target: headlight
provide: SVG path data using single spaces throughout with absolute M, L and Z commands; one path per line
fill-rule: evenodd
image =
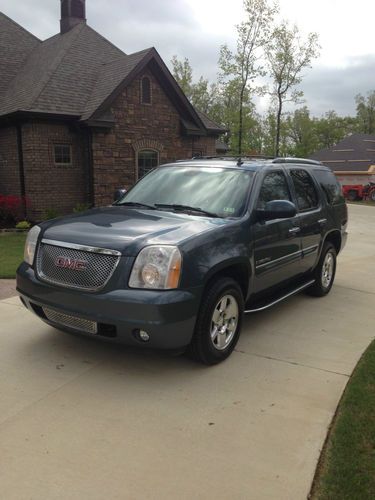
M 161 289 L 174 289 L 178 287 L 180 278 L 182 260 L 180 250 L 174 246 L 149 246 L 140 251 L 137 257 L 133 267 L 129 282 L 129 287 L 134 288 Z
M 38 226 L 34 226 L 28 233 L 25 245 L 24 254 L 24 259 L 28 264 L 33 265 L 36 248 L 38 237 L 41 230 L 42 229 Z

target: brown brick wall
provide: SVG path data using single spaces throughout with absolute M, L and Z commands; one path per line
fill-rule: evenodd
M 65 124 L 58 124 L 38 122 L 23 124 L 22 130 L 23 138 L 24 164 L 26 192 L 31 204 L 28 217 L 34 220 L 40 220 L 44 218 L 47 210 L 54 209 L 60 214 L 70 213 L 77 204 L 85 202 L 88 188 L 84 168 L 84 145 L 81 133 L 72 130 Z M 72 146 L 72 164 L 68 166 L 55 165 L 54 158 L 54 144 L 67 144 Z
M 0 194 L 21 196 L 19 173 L 18 152 L 16 127 L 9 127 L 5 128 L 0 128 Z
M 156 79 L 150 71 L 141 75 L 119 96 L 112 107 L 116 122 L 115 127 L 107 132 L 93 132 L 94 191 L 95 205 L 102 205 L 112 202 L 113 194 L 118 187 L 131 187 L 137 179 L 136 166 L 137 151 L 144 148 L 156 149 L 159 153 L 160 163 L 167 163 L 177 159 L 190 158 L 195 151 L 200 151 L 204 154 L 211 155 L 215 154 L 215 137 L 196 138 L 182 136 L 179 115 Z M 140 104 L 140 80 L 146 75 L 151 79 L 152 105 Z

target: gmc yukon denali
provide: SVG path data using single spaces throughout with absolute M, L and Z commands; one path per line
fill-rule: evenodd
M 219 363 L 230 355 L 239 339 L 243 314 L 263 310 L 302 290 L 318 298 L 328 294 L 334 282 L 337 256 L 346 242 L 347 208 L 338 182 L 330 170 L 317 162 L 295 159 L 278 159 L 270 160 L 217 158 L 213 157 L 174 162 L 152 170 L 111 206 L 45 222 L 32 228 L 27 237 L 24 261 L 17 271 L 17 288 L 24 305 L 48 324 L 60 329 L 141 347 L 187 351 L 197 360 L 206 364 Z

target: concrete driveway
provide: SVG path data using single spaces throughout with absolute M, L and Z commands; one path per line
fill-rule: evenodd
M 350 240 L 339 261 L 336 285 L 326 299 L 317 299 L 299 295 L 267 312 L 247 317 L 243 334 L 236 350 L 226 363 L 212 368 L 199 366 L 184 358 L 172 358 L 158 353 L 143 353 L 61 333 L 43 324 L 28 312 L 13 298 L 0 302 L 0 483 L 2 499 L 80 499 L 303 499 L 307 496 L 327 430 L 349 376 L 360 356 L 374 336 L 375 314 L 375 208 L 351 206 Z

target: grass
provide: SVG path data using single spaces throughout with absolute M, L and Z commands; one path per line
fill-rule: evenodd
M 374 341 L 361 359 L 345 391 L 340 404 L 319 463 L 310 498 L 314 500 L 371 500 L 375 498 L 375 343 Z
M 26 237 L 26 233 L 5 233 L 0 235 L 0 279 L 5 278 L 15 278 L 16 269 L 23 260 L 23 254 Z

